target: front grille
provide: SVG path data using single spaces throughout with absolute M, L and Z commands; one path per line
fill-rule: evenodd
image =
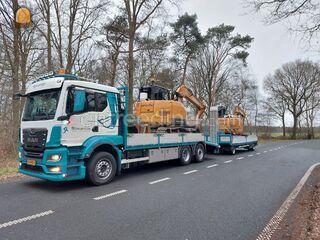
M 23 147 L 25 151 L 36 152 L 42 152 L 44 151 L 47 138 L 47 129 L 38 128 L 40 129 L 33 128 L 29 128 L 31 129 L 24 129 L 23 132 Z
M 23 170 L 38 172 L 43 172 L 43 171 L 42 167 L 38 166 L 33 166 L 25 164 L 23 164 L 22 167 Z
M 25 151 L 24 153 L 25 157 L 40 159 L 42 159 L 43 155 L 43 153 L 41 152 L 37 152 Z

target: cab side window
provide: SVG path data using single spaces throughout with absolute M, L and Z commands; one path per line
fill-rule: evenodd
M 74 88 L 70 89 L 68 92 L 66 106 L 66 114 L 69 115 L 73 113 L 74 111 Z
M 74 88 L 70 88 L 68 92 L 67 100 L 66 105 L 66 112 L 69 116 L 70 115 L 78 113 L 93 112 L 101 112 L 105 110 L 108 105 L 107 97 L 107 93 L 96 92 L 88 90 L 79 90 Z M 82 92 L 83 98 L 75 97 L 76 94 L 79 94 L 79 92 Z M 76 105 L 80 105 L 82 106 L 80 111 L 79 112 L 79 108 L 75 108 Z M 81 102 L 78 101 L 83 101 Z
M 86 92 L 86 100 L 84 112 L 89 112 L 96 111 L 95 96 L 96 95 L 92 92 Z
M 107 106 L 107 94 L 100 93 L 96 93 L 95 95 L 96 103 L 96 111 L 100 112 L 104 111 Z

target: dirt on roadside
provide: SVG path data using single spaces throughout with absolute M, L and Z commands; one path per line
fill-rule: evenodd
M 320 167 L 317 167 L 312 173 L 293 204 L 287 213 L 285 217 L 276 231 L 273 235 L 271 239 L 274 240 L 320 240 Z

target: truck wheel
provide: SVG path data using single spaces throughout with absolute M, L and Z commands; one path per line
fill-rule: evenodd
M 90 183 L 97 186 L 101 185 L 106 184 L 112 181 L 116 174 L 116 171 L 117 167 L 115 158 L 110 153 L 104 152 L 98 152 L 90 159 L 86 169 L 86 177 L 89 182 Z
M 190 147 L 186 146 L 182 147 L 181 146 L 180 153 L 179 161 L 180 165 L 184 166 L 190 164 L 190 163 L 192 159 L 192 155 Z
M 205 149 L 204 145 L 199 143 L 199 144 L 196 145 L 195 150 L 195 162 L 202 162 L 204 160 L 205 156 Z

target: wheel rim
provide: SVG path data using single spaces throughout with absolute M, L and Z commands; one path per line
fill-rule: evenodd
M 112 167 L 110 162 L 106 159 L 103 159 L 99 161 L 96 166 L 95 171 L 98 177 L 98 178 L 102 179 L 106 179 L 111 175 L 112 171 Z
M 198 151 L 197 149 L 197 153 L 199 160 L 202 160 L 204 156 L 204 151 L 202 147 L 203 146 L 199 146 Z
M 182 152 L 182 158 L 184 162 L 188 162 L 190 158 L 190 153 L 188 149 L 186 148 L 184 148 Z

